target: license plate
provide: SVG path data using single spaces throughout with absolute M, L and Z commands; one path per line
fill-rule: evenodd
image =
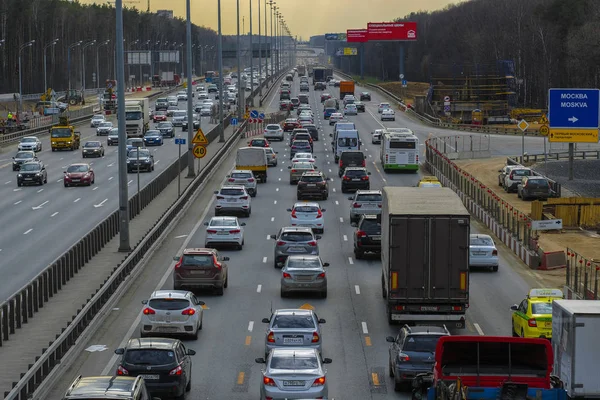
M 303 381 L 283 381 L 283 386 L 304 386 L 305 384 L 305 382 Z
M 292 247 L 287 250 L 290 252 L 304 252 L 304 248 L 296 247 Z
M 373 237 L 372 235 L 372 240 L 381 240 L 381 235 L 374 235 Z
M 438 311 L 438 307 L 432 306 L 424 306 L 420 307 L 421 309 L 421 311 Z
M 304 343 L 304 339 L 302 338 L 284 338 L 283 342 L 285 343 L 283 344 L 302 344 Z
M 221 232 L 217 232 L 217 235 L 228 235 L 228 232 L 223 231 Z
M 194 270 L 190 271 L 192 273 L 190 274 L 199 275 L 203 275 L 207 272 L 204 270 Z
M 79 179 L 72 179 L 72 182 L 78 182 L 81 180 Z
M 307 184 L 307 187 L 316 187 L 316 184 Z
M 142 378 L 146 380 L 156 380 L 160 379 L 160 376 L 158 375 L 148 375 L 144 374 L 142 375 L 138 375 Z
M 471 254 L 476 255 L 484 255 L 487 253 L 485 252 L 474 252 Z
M 24 178 L 24 180 L 31 180 L 34 178 Z
M 178 329 L 174 327 L 160 327 L 157 329 L 161 332 L 170 333 L 179 331 L 178 330 Z M 171 321 L 166 321 L 169 322 Z
M 361 180 L 359 177 L 358 179 L 354 178 L 356 179 L 352 179 L 352 181 L 361 181 Z
M 227 202 L 231 203 L 236 202 L 236 199 L 227 199 Z

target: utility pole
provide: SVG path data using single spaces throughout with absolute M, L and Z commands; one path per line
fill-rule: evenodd
M 262 86 L 260 80 L 261 78 L 262 80 L 262 56 L 261 35 L 261 7 L 260 1 L 262 0 L 258 0 L 258 35 L 259 57 L 259 94 L 262 98 Z
M 241 82 L 241 68 L 240 59 L 241 55 L 240 48 L 240 0 L 237 0 L 237 41 L 236 54 L 237 60 L 238 82 L 238 100 L 237 113 L 238 121 L 241 121 L 242 117 L 242 112 L 244 93 L 242 89 Z M 223 93 L 221 89 L 220 98 L 222 102 Z
M 251 74 L 250 77 L 251 93 L 253 93 L 254 89 L 254 83 L 253 54 L 253 43 L 252 20 L 252 0 L 249 0 L 250 10 L 250 24 L 249 22 L 250 30 L 249 34 L 250 44 L 250 70 Z M 250 104 L 253 108 L 254 106 L 254 96 L 251 96 Z
M 193 90 L 192 79 L 192 56 L 191 13 L 190 0 L 186 0 L 186 30 L 187 52 L 186 62 L 187 82 L 187 100 L 188 144 L 188 173 L 187 177 L 191 178 L 195 177 L 195 157 L 193 153 L 193 139 L 195 135 L 194 130 L 193 105 L 192 88 Z
M 217 48 L 218 54 L 218 67 L 219 78 L 221 81 L 223 77 L 222 42 L 222 30 L 221 7 L 221 0 L 218 0 L 218 44 Z M 220 129 L 220 135 L 219 142 L 225 142 L 224 134 L 223 121 L 224 123 L 223 114 L 223 92 L 222 83 L 219 86 L 219 119 L 221 128 Z

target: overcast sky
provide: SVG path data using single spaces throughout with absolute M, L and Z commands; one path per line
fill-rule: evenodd
M 368 22 L 386 22 L 419 10 L 426 10 L 431 11 L 441 9 L 450 4 L 458 3 L 465 0 L 277 0 L 276 4 L 281 10 L 283 16 L 292 34 L 307 40 L 310 36 L 328 33 L 344 32 L 348 29 L 357 29 L 366 28 Z M 217 0 L 191 0 L 192 14 L 193 23 L 210 27 L 216 31 L 218 27 L 217 12 Z M 223 34 L 236 34 L 236 0 L 221 0 Z M 172 9 L 176 16 L 185 18 L 185 0 L 151 0 L 151 12 L 160 9 Z M 261 28 L 264 35 L 264 12 L 265 0 L 252 0 L 253 14 L 253 33 L 258 34 L 258 4 L 261 4 Z M 249 31 L 249 12 L 250 0 L 240 0 L 240 30 Z M 124 5 L 147 10 L 147 0 L 123 0 Z M 80 0 L 81 3 L 103 3 L 98 0 Z M 241 24 L 244 16 L 245 24 Z M 269 6 L 266 7 L 270 16 Z

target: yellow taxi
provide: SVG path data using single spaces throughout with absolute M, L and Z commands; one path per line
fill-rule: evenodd
M 543 338 L 552 339 L 552 301 L 563 298 L 563 292 L 559 289 L 531 289 L 527 297 L 518 305 L 510 306 L 513 311 L 512 318 L 512 335 L 515 336 L 529 338 Z
M 438 179 L 438 178 L 434 176 L 426 176 L 421 179 L 417 185 L 417 187 L 442 187 L 441 181 L 440 183 Z

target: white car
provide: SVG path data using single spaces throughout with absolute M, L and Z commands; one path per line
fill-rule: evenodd
M 378 129 L 372 132 L 372 144 L 381 144 L 383 130 L 382 129 Z
M 301 124 L 313 124 L 314 122 L 313 117 L 310 116 L 310 115 L 304 114 L 306 115 L 302 115 L 298 118 L 298 122 Z
M 216 194 L 215 213 L 216 216 L 223 215 L 230 215 L 234 213 L 241 213 L 248 217 L 251 215 L 251 200 L 249 195 L 244 186 L 238 185 L 229 185 L 223 186 L 220 190 L 213 192 Z
M 178 105 L 178 97 L 176 96 L 168 96 L 167 99 L 169 106 L 173 106 L 177 107 Z
M 318 202 L 298 202 L 290 209 L 286 211 L 291 212 L 290 221 L 290 225 L 296 227 L 310 227 L 316 233 L 323 233 L 325 228 L 325 220 L 323 214 L 326 210 L 321 208 Z
M 91 128 L 97 128 L 101 123 L 105 122 L 105 118 L 104 115 L 94 115 L 91 120 L 90 125 Z
M 41 152 L 42 150 L 42 142 L 36 137 L 23 137 L 19 143 L 18 146 L 18 151 L 28 151 Z
M 198 332 L 202 329 L 203 321 L 203 310 L 204 302 L 197 299 L 192 292 L 180 290 L 160 290 L 152 293 L 150 299 L 141 301 L 144 306 L 142 311 L 140 327 L 140 337 L 155 336 L 162 334 L 172 334 L 190 336 L 194 339 L 198 339 Z
M 177 93 L 177 97 L 178 101 L 187 101 L 188 98 L 187 93 L 186 91 L 180 91 Z
M 205 85 L 199 85 L 196 87 L 196 91 L 199 92 L 205 92 L 206 90 L 206 89 Z
M 257 181 L 254 176 L 253 172 L 250 170 L 234 170 L 227 176 L 227 180 L 229 185 L 239 185 L 244 186 L 251 197 L 256 197 L 257 193 Z
M 223 217 L 212 217 L 210 221 L 205 223 L 206 229 L 205 248 L 213 248 L 219 245 L 234 245 L 239 250 L 243 249 L 244 241 L 244 229 L 245 223 L 240 223 L 237 217 L 233 216 L 225 216 Z
M 276 152 L 272 147 L 264 148 L 264 149 L 267 156 L 267 165 L 270 166 L 277 166 L 278 162 L 277 156 L 278 152 L 277 152 Z
M 199 114 L 200 112 L 200 116 L 206 117 L 204 116 L 210 116 L 212 112 L 211 107 L 212 106 L 205 106 L 203 105 L 200 109 Z
M 284 139 L 284 134 L 283 130 L 280 125 L 276 124 L 269 124 L 265 127 L 263 135 L 265 139 L 283 141 Z
M 344 115 L 356 115 L 359 113 L 355 104 L 347 104 L 344 108 Z
M 198 100 L 204 100 L 209 98 L 209 96 L 207 92 L 203 91 L 204 92 L 199 92 L 198 95 Z
M 291 161 L 293 165 L 293 163 L 302 162 L 307 162 L 315 164 L 316 156 L 314 156 L 310 153 L 296 153 Z
M 481 267 L 488 268 L 492 271 L 497 272 L 499 264 L 498 251 L 491 236 L 483 234 L 470 234 L 469 257 L 469 267 Z
M 390 109 L 384 109 L 381 114 L 381 121 L 388 120 L 390 120 L 395 121 L 395 114 L 394 110 Z
M 333 125 L 338 122 L 343 120 L 344 118 L 342 114 L 343 113 L 332 113 L 329 119 L 329 124 L 330 126 Z
M 391 107 L 389 103 L 387 103 L 383 102 L 385 103 L 380 103 L 378 107 L 378 113 L 383 113 L 381 112 L 385 109 L 390 109 Z

